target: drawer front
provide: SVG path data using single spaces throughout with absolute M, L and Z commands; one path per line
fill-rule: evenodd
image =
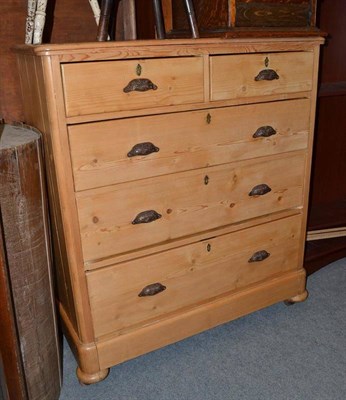
M 85 261 L 90 261 L 152 245 L 259 216 L 301 205 L 305 154 L 300 154 L 270 161 L 266 160 L 214 167 L 129 183 L 77 193 L 77 201 L 83 252 Z
M 68 117 L 81 115 L 148 108 L 204 101 L 204 88 L 203 59 L 199 57 L 181 57 L 183 58 L 137 60 L 96 62 L 68 64 L 62 65 L 62 70 L 65 100 L 66 113 Z
M 161 318 L 166 314 L 212 299 L 219 295 L 239 289 L 293 269 L 298 268 L 298 248 L 300 236 L 301 216 L 294 216 L 234 233 L 218 237 L 143 258 L 87 273 L 87 278 L 95 335 L 99 337 L 147 321 Z
M 235 55 L 215 56 L 211 57 L 211 101 L 221 100 L 232 99 L 305 91 L 312 90 L 313 52 L 294 52 L 292 53 L 252 54 L 242 55 Z
M 226 163 L 236 160 L 247 159 L 306 148 L 309 126 L 310 103 L 308 99 L 286 101 L 173 114 L 133 118 L 106 122 L 69 126 L 69 136 L 76 191 L 181 171 Z

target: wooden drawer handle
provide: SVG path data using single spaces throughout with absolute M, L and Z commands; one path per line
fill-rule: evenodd
M 130 81 L 128 85 L 122 90 L 126 93 L 128 93 L 134 91 L 144 92 L 146 91 L 153 90 L 157 90 L 158 88 L 153 82 L 148 79 L 144 78 L 138 78 Z
M 165 290 L 166 288 L 166 286 L 165 286 L 160 283 L 153 283 L 155 284 L 151 284 L 143 288 L 141 292 L 137 295 L 140 297 L 153 296 Z
M 266 250 L 260 250 L 262 251 L 255 252 L 252 256 L 248 261 L 249 263 L 256 262 L 260 262 L 266 259 L 270 256 L 270 252 L 269 254 Z
M 132 224 L 138 224 L 149 223 L 161 218 L 163 216 L 154 210 L 148 210 L 138 214 L 132 222 Z
M 270 69 L 265 69 L 261 71 L 260 71 L 258 75 L 255 77 L 255 81 L 261 81 L 263 80 L 270 81 L 274 80 L 279 79 L 279 75 L 274 70 Z
M 254 134 L 253 133 L 253 138 L 265 137 L 269 137 L 274 135 L 277 133 L 275 129 L 273 127 L 269 126 L 263 126 L 259 128 L 258 128 Z
M 160 149 L 153 144 L 154 143 L 149 142 L 145 142 L 143 143 L 139 143 L 132 147 L 132 149 L 127 153 L 127 157 L 132 157 L 137 156 L 148 155 L 152 153 L 160 151 L 158 150 Z
M 249 196 L 260 196 L 264 195 L 268 193 L 272 190 L 267 184 L 261 184 L 256 186 L 250 191 Z

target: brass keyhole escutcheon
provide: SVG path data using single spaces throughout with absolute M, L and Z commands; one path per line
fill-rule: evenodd
M 142 72 L 142 67 L 139 63 L 136 68 L 136 72 L 137 76 L 141 76 Z
M 207 252 L 210 252 L 211 250 L 211 245 L 209 242 L 207 245 Z
M 265 60 L 264 64 L 265 62 L 265 67 L 268 68 L 269 64 L 269 58 L 267 57 L 266 56 Z
M 207 174 L 204 179 L 204 184 L 207 185 L 208 185 L 209 181 L 209 178 Z
M 211 122 L 211 120 L 212 118 L 210 113 L 208 113 L 206 119 L 207 124 L 210 124 Z

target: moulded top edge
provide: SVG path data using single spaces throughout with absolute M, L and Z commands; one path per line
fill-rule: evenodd
M 195 47 L 205 47 L 220 44 L 220 45 L 229 44 L 248 44 L 261 43 L 265 44 L 278 42 L 285 43 L 290 43 L 294 42 L 307 43 L 323 44 L 325 40 L 322 36 L 292 36 L 274 37 L 270 36 L 260 37 L 232 37 L 229 33 L 230 37 L 214 38 L 186 39 L 143 40 L 100 42 L 90 42 L 51 44 L 33 45 L 18 45 L 14 47 L 15 52 L 28 53 L 38 55 L 57 55 L 67 53 L 71 54 L 76 53 L 100 52 L 103 50 L 108 51 L 112 49 L 116 50 L 144 47 L 178 46 Z

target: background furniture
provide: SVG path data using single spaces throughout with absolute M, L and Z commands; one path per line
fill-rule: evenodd
M 1 284 L 0 295 L 2 299 L 0 319 L 1 323 L 1 353 L 4 381 L 4 399 L 58 400 L 61 383 L 60 346 L 56 322 L 55 304 L 51 266 L 51 256 L 42 161 L 40 137 L 36 131 L 26 126 L 0 125 L 0 180 L 1 236 L 0 248 Z
M 346 105 L 346 43 L 344 39 L 346 35 L 346 3 L 342 0 L 325 0 L 320 2 L 318 16 L 318 25 L 330 34 L 326 44 L 322 49 L 321 58 L 320 86 L 318 99 L 315 146 L 310 204 L 310 212 L 308 226 L 309 231 L 346 226 L 346 130 L 346 117 L 345 113 Z M 332 261 L 346 256 L 346 237 L 326 239 L 307 243 L 305 264 L 308 271 L 313 272 Z
M 311 28 L 315 26 L 316 10 L 316 0 L 296 0 L 278 1 L 258 0 L 254 1 L 244 0 L 219 0 L 211 2 L 207 0 L 194 0 L 197 18 L 201 31 L 204 35 L 208 36 L 231 30 L 235 28 L 271 28 L 275 27 L 304 28 Z M 163 0 L 167 11 L 166 16 L 166 24 L 170 27 L 171 35 L 184 35 L 187 28 L 187 20 L 184 11 L 183 5 L 181 0 Z

